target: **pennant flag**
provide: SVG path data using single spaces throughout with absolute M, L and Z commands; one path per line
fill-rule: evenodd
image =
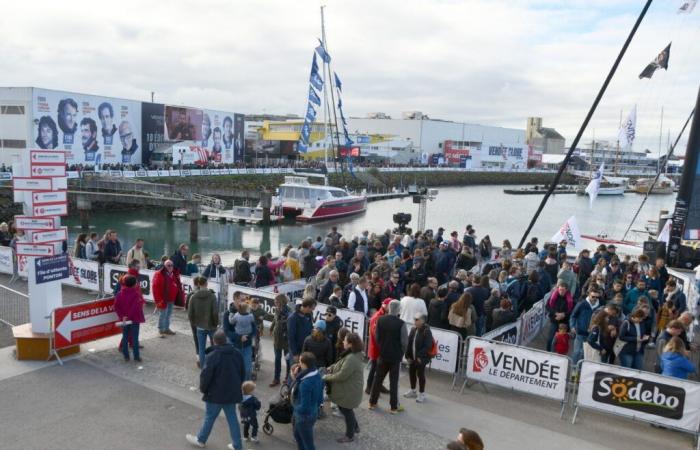
M 664 242 L 668 245 L 670 238 L 670 231 L 672 220 L 667 220 L 664 225 L 657 238 L 658 242 Z
M 313 56 L 312 67 L 310 77 L 310 82 L 312 86 L 316 89 L 320 91 L 323 85 L 323 80 L 320 76 L 318 71 L 319 67 L 318 66 L 315 52 Z
M 690 0 L 688 1 L 684 1 L 677 12 L 679 13 L 677 14 L 691 14 L 694 9 L 696 5 L 697 1 L 698 0 Z
M 580 244 L 581 240 L 581 236 L 579 228 L 576 221 L 575 216 L 571 216 L 561 227 L 557 233 L 552 237 L 551 242 L 555 242 L 558 243 L 562 241 L 566 241 L 568 246 L 575 248 Z
M 585 189 L 585 193 L 589 194 L 589 204 L 591 208 L 598 194 L 603 176 L 604 170 L 604 161 L 600 167 L 598 171 L 594 172 L 591 180 Z
M 630 147 L 633 145 L 636 133 L 636 112 L 637 108 L 636 104 L 631 110 L 627 118 L 623 123 L 618 133 L 618 138 L 621 148 L 625 148 Z
M 334 72 L 335 84 L 337 89 L 342 92 L 342 84 L 336 72 Z
M 309 90 L 309 99 L 308 97 L 309 102 L 313 103 L 318 106 L 322 105 L 321 104 L 321 100 L 320 98 L 314 89 L 310 85 Z
M 316 111 L 311 103 L 309 103 L 307 107 L 307 110 L 305 118 L 308 122 L 313 122 L 315 119 L 316 115 Z
M 305 121 L 304 125 L 302 127 L 300 137 L 301 142 L 305 144 L 309 144 L 309 139 L 311 130 L 311 126 L 309 122 Z
M 326 51 L 323 43 L 319 38 L 319 46 L 315 49 L 321 59 L 322 59 L 325 64 L 330 63 L 331 59 L 331 57 Z
M 303 142 L 299 141 L 297 144 L 297 151 L 301 153 L 306 153 L 308 148 Z
M 651 79 L 654 73 L 660 68 L 667 70 L 670 56 L 671 43 L 669 43 L 667 47 L 651 62 L 648 64 L 639 76 L 640 79 L 645 78 Z

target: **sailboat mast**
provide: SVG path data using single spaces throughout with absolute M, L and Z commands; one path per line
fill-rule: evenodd
M 619 131 L 618 134 L 618 138 L 616 142 L 616 150 L 615 161 L 613 167 L 613 175 L 617 177 L 619 159 L 620 157 Z M 620 116 L 619 121 L 618 130 L 621 128 L 623 111 L 621 108 L 620 112 Z
M 324 68 L 322 77 L 323 81 L 323 86 L 324 106 L 323 110 L 324 132 L 324 138 L 323 142 L 324 148 L 324 164 L 327 168 L 328 158 L 328 134 L 329 128 L 328 85 L 329 79 L 326 78 L 325 62 L 322 61 Z M 324 10 L 325 6 L 320 6 L 322 41 L 325 49 L 326 48 L 325 43 L 326 40 L 325 35 Z
M 658 151 L 657 166 L 657 173 L 660 172 L 661 163 L 660 163 L 663 134 L 663 124 L 664 112 L 664 108 L 662 105 L 661 110 L 660 130 L 659 141 Z
M 324 60 L 324 77 L 327 70 L 328 79 L 327 79 L 330 84 L 325 86 L 326 88 L 325 92 L 330 91 L 331 103 L 333 116 L 333 120 L 335 125 L 335 134 L 337 141 L 337 150 L 334 149 L 333 153 L 334 157 L 334 162 L 337 158 L 337 151 L 339 151 L 340 144 L 336 110 L 335 96 L 333 87 L 334 81 L 330 65 L 330 60 L 327 64 Z M 330 54 L 327 44 L 325 31 L 324 6 L 321 7 L 322 31 L 322 40 L 323 46 L 326 52 Z M 345 180 L 343 168 L 341 159 L 341 175 L 343 183 L 345 185 Z M 333 147 L 333 138 L 332 125 L 329 123 L 329 129 L 331 129 L 331 144 Z M 330 123 L 330 111 L 328 118 Z

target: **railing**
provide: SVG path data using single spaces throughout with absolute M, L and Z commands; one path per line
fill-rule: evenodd
M 14 326 L 29 322 L 30 318 L 29 307 L 29 299 L 27 295 L 2 285 L 0 285 L 0 323 L 2 323 L 10 326 Z

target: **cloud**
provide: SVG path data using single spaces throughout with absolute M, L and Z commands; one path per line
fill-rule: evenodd
M 421 110 L 432 117 L 477 123 L 524 128 L 526 116 L 543 116 L 546 125 L 559 129 L 571 142 L 642 6 L 637 0 L 477 0 L 469 1 L 327 0 L 326 14 L 327 36 L 334 69 L 343 77 L 346 114 L 359 117 L 370 111 L 382 111 L 397 116 L 404 110 Z M 0 50 L 3 57 L 0 84 L 8 86 L 35 86 L 146 100 L 154 90 L 157 101 L 230 111 L 296 113 L 304 112 L 310 60 L 320 32 L 320 15 L 317 2 L 195 0 L 174 0 L 166 3 L 126 0 L 106 9 L 88 1 L 56 2 L 46 1 L 8 3 L 0 22 L 3 33 Z M 652 6 L 583 138 L 614 139 L 621 112 L 638 103 L 638 148 L 658 148 L 660 109 L 664 105 L 664 130 L 678 131 L 693 105 L 698 87 L 700 51 L 696 46 L 699 14 L 677 16 L 675 2 L 657 2 Z M 657 73 L 652 80 L 637 80 L 638 73 L 670 40 L 674 40 L 669 71 Z

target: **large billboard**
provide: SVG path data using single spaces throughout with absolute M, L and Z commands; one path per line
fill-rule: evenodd
M 206 152 L 209 161 L 228 164 L 243 160 L 244 150 L 244 115 L 220 111 L 171 106 L 165 106 L 165 135 L 169 141 L 193 141 Z
M 165 119 L 165 105 L 156 103 L 150 103 L 144 102 L 142 105 L 142 132 L 143 162 L 147 165 L 150 161 L 151 154 L 155 151 L 159 144 L 164 143 Z
M 141 140 L 141 102 L 42 89 L 34 89 L 32 107 L 34 123 L 33 148 L 65 150 L 67 163 L 94 166 L 102 164 L 140 164 L 142 159 Z

